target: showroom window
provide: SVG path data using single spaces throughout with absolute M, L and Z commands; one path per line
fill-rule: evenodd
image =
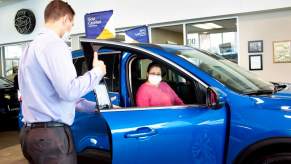
M 27 44 L 28 43 L 20 43 L 22 44 L 11 45 L 7 45 L 3 47 L 4 49 L 4 63 L 3 61 L 4 67 L 4 74 L 6 78 L 12 81 L 13 81 L 14 77 L 17 73 L 18 69 L 19 59 L 21 55 L 23 50 Z
M 237 63 L 237 32 L 236 19 L 226 19 L 224 20 L 220 20 L 205 22 L 194 23 L 188 24 L 186 26 L 186 37 L 187 45 L 193 47 L 198 48 L 218 54 L 236 63 Z
M 151 30 L 151 42 L 155 44 L 174 44 L 183 45 L 183 24 L 176 24 L 178 25 L 173 25 L 156 27 L 152 27 Z
M 0 76 L 3 77 L 4 75 L 4 63 L 3 65 L 4 61 L 3 50 L 3 46 L 0 46 Z

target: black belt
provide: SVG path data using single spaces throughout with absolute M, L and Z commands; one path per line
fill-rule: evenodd
M 34 128 L 47 128 L 58 127 L 62 127 L 66 126 L 66 124 L 57 122 L 37 122 L 35 123 L 25 123 L 24 125 L 25 127 Z

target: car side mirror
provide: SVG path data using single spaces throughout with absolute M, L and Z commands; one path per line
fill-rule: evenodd
M 219 109 L 225 105 L 225 94 L 223 92 L 219 92 L 219 89 L 214 88 L 212 87 L 208 87 L 207 90 L 206 99 L 206 103 L 209 108 L 215 109 Z
M 110 99 L 108 91 L 105 80 L 103 79 L 105 78 L 103 78 L 98 85 L 95 86 L 93 90 L 95 94 L 96 98 L 96 107 L 98 111 L 103 110 L 110 109 L 112 108 L 112 104 Z

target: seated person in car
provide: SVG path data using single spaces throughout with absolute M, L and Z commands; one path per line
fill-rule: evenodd
M 147 73 L 147 81 L 140 86 L 137 92 L 136 99 L 136 103 L 138 107 L 160 106 L 161 106 L 184 105 L 183 101 L 179 98 L 175 92 L 166 82 L 162 82 L 161 70 L 161 66 L 159 63 L 153 62 L 148 66 Z

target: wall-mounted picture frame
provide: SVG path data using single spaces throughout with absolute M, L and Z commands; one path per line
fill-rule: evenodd
M 253 55 L 249 55 L 249 70 L 263 70 L 263 65 L 262 54 L 257 54 Z
M 262 53 L 263 51 L 263 40 L 256 40 L 252 41 L 248 41 L 248 53 Z
M 273 44 L 273 63 L 291 63 L 291 41 L 289 40 L 285 41 L 274 41 Z

